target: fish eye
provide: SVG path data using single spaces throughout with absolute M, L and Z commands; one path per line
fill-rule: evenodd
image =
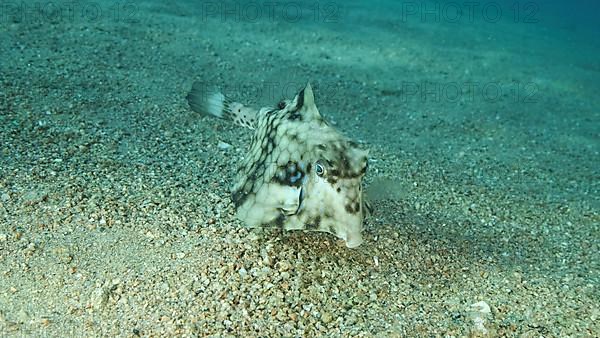
M 284 109 L 286 106 L 286 102 L 283 100 L 279 102 L 278 105 L 278 109 Z
M 315 170 L 317 175 L 319 176 L 323 176 L 325 173 L 325 169 L 323 165 L 321 163 L 317 162 L 315 165 Z

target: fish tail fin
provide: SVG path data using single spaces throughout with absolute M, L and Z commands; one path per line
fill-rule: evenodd
M 191 89 L 186 98 L 191 109 L 198 113 L 211 116 L 222 119 L 231 121 L 240 126 L 252 129 L 255 129 L 255 124 L 257 111 L 240 103 L 232 101 L 222 93 L 216 90 L 208 90 L 203 82 L 194 82 Z

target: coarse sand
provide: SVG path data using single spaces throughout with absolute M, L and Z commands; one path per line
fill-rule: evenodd
M 527 25 L 507 19 L 494 24 L 481 20 L 454 23 L 403 20 L 395 3 L 371 5 L 361 2 L 294 2 L 305 13 L 292 18 L 278 15 L 253 18 L 236 2 L 95 2 L 97 16 L 76 6 L 74 17 L 67 11 L 37 13 L 34 2 L 3 4 L 0 32 L 0 336 L 236 336 L 373 337 L 454 336 L 593 337 L 599 334 L 599 248 L 600 118 L 598 45 L 548 20 Z M 192 113 L 184 98 L 195 79 L 214 84 L 238 100 L 260 107 L 290 96 L 310 79 L 320 111 L 334 126 L 370 150 L 370 163 L 365 184 L 376 213 L 365 224 L 365 244 L 351 250 L 330 234 L 247 229 L 235 217 L 229 194 L 230 183 L 250 141 L 251 134 L 225 122 Z M 268 13 L 259 1 L 256 10 Z M 228 13 L 219 4 L 234 6 Z

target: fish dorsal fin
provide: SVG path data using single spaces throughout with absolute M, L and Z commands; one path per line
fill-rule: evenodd
M 315 103 L 313 91 L 310 83 L 306 83 L 308 84 L 301 90 L 297 96 L 296 103 L 296 107 L 297 111 L 301 113 L 304 117 L 309 118 L 320 118 L 321 116 L 317 108 Z

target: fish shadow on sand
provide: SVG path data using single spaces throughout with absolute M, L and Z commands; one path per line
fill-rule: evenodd
M 498 231 L 481 224 L 476 216 L 446 211 L 443 206 L 418 209 L 404 197 L 407 189 L 387 186 L 388 192 L 376 196 L 372 202 L 375 210 L 374 215 L 367 219 L 364 234 L 365 242 L 359 248 L 347 249 L 343 242 L 326 233 L 312 233 L 300 231 L 285 232 L 274 229 L 263 229 L 258 235 L 260 246 L 271 245 L 276 252 L 288 252 L 291 259 L 297 260 L 300 254 L 305 264 L 326 264 L 345 265 L 344 269 L 360 274 L 372 272 L 403 275 L 414 281 L 425 281 L 440 283 L 459 283 L 465 273 L 475 273 L 482 276 L 486 276 L 497 267 L 501 270 L 512 269 L 519 270 L 528 257 L 534 257 L 536 249 L 528 244 L 522 236 L 516 235 L 512 241 L 499 237 Z

